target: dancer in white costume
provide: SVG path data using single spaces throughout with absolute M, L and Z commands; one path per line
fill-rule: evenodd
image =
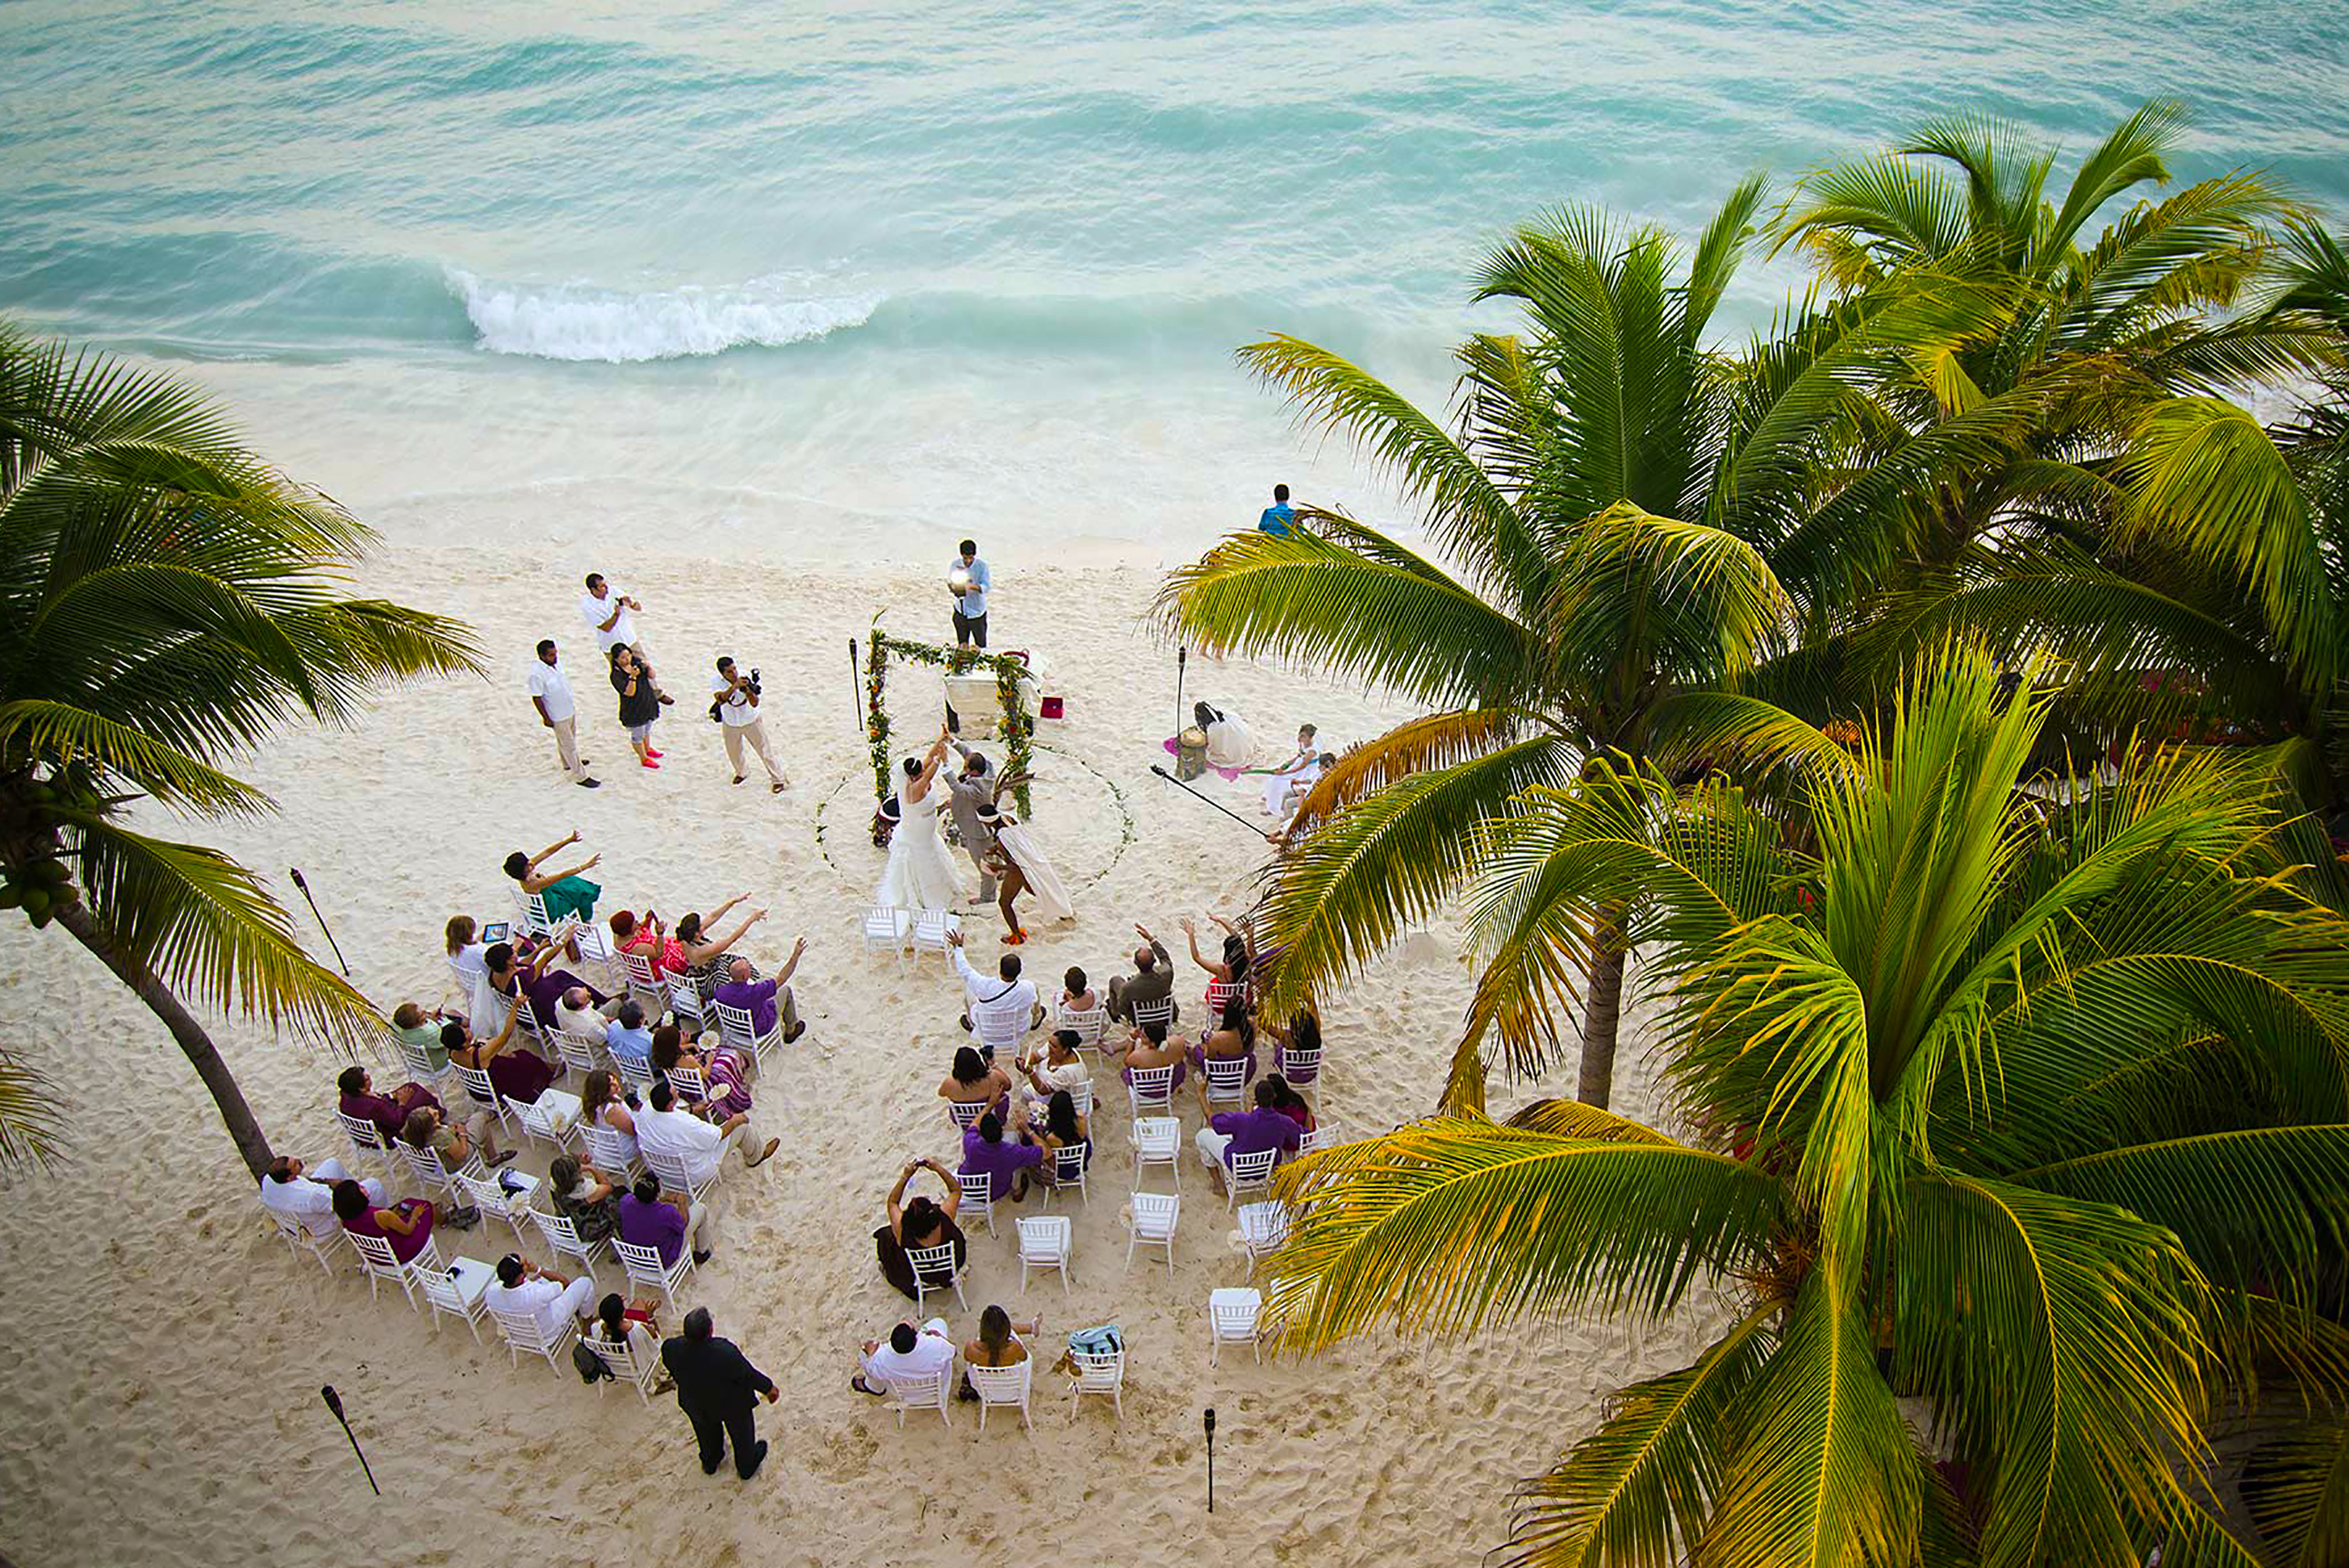
M 1017 819 L 1000 812 L 999 804 L 982 817 L 993 831 L 1001 859 L 1017 878 L 1002 882 L 999 903 L 1015 943 L 1027 935 L 1018 923 L 1012 906 L 1015 894 L 1023 890 L 1034 894 L 1036 912 L 1041 923 L 1049 925 L 1075 920 L 1071 896 L 1034 835 Z M 1017 783 L 1017 779 L 1006 779 L 1005 788 Z
M 906 758 L 904 764 L 906 780 L 898 796 L 902 817 L 891 838 L 888 860 L 875 902 L 886 907 L 932 911 L 952 909 L 963 896 L 938 821 L 937 810 L 945 789 L 934 783 L 947 751 L 947 739 L 943 731 L 924 759 Z

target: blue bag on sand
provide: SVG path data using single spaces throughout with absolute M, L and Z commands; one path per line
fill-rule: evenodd
M 1072 1331 L 1069 1336 L 1070 1352 L 1094 1355 L 1123 1352 L 1122 1329 L 1115 1324 Z

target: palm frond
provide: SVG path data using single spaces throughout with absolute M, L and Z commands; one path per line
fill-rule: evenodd
M 64 1117 L 55 1095 L 55 1084 L 48 1077 L 8 1052 L 0 1051 L 0 1168 L 47 1164 L 59 1150 Z
M 1288 824 L 1288 831 L 1294 836 L 1394 783 L 1417 774 L 1446 769 L 1517 739 L 1537 724 L 1537 717 L 1523 710 L 1504 707 L 1470 709 L 1426 715 L 1405 722 L 1342 755 L 1309 789 Z
M 2241 1483 L 2245 1503 L 2267 1546 L 2266 1568 L 2322 1568 L 2349 1561 L 2349 1415 L 2336 1415 L 2291 1430 L 2258 1449 L 2248 1460 Z

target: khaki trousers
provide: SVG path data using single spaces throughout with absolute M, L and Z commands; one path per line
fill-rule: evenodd
M 739 778 L 745 774 L 743 749 L 746 741 L 761 760 L 773 784 L 779 787 L 786 787 L 789 781 L 780 768 L 773 755 L 761 718 L 755 718 L 746 724 L 723 726 L 725 749 L 734 774 Z
M 558 721 L 550 721 L 557 747 L 559 758 L 564 770 L 574 779 L 585 778 L 585 769 L 580 759 L 575 737 L 575 715 L 572 717 Z

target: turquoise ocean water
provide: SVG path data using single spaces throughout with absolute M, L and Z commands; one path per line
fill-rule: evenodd
M 1279 407 L 1232 367 L 1232 347 L 1276 328 L 1339 346 L 1425 396 L 1441 391 L 1445 346 L 1473 322 L 1462 280 L 1482 243 L 1545 205 L 1591 201 L 1691 232 L 1745 170 L 1781 176 L 1884 142 L 1932 111 L 1980 108 L 2024 119 L 2077 152 L 2147 95 L 2177 94 L 2197 113 L 2179 175 L 2261 165 L 2338 214 L 2349 208 L 2349 12 L 2294 4 L 1644 3 L 1619 6 L 1327 3 L 781 7 L 604 3 L 553 7 L 287 1 L 265 5 L 16 4 L 0 81 L 0 312 L 191 370 L 229 396 L 267 450 L 400 535 L 462 541 L 650 520 L 666 543 L 798 555 L 894 554 L 942 531 L 1178 553 L 1259 506 L 1271 478 L 1377 511 L 1380 498 L 1350 462 L 1293 435 Z M 1750 269 L 1732 314 L 1757 321 L 1796 276 L 1786 263 Z

